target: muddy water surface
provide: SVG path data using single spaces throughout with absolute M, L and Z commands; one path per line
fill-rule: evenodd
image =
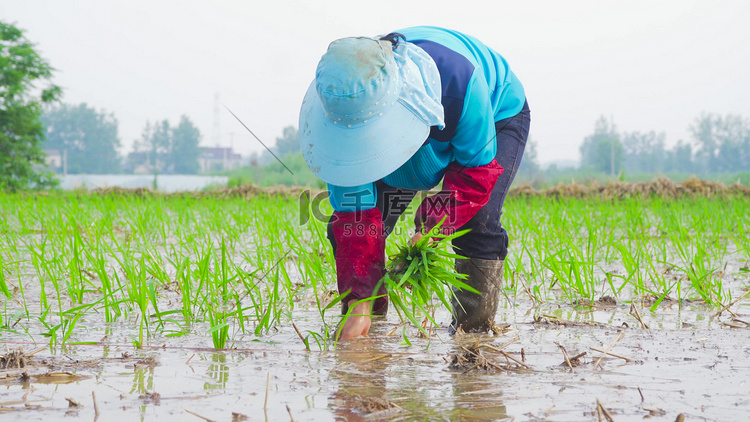
M 388 335 L 399 323 L 394 315 L 375 325 L 369 337 L 342 344 L 334 351 L 307 351 L 291 326 L 262 338 L 235 341 L 234 350 L 212 351 L 204 337 L 154 338 L 148 348 L 135 349 L 131 344 L 133 333 L 127 324 L 107 326 L 89 322 L 76 340 L 96 342 L 52 351 L 48 347 L 25 359 L 27 367 L 1 371 L 4 387 L 0 396 L 0 418 L 38 420 L 65 418 L 95 420 L 97 408 L 100 420 L 244 420 L 439 420 L 513 420 L 598 421 L 597 399 L 614 420 L 674 420 L 682 413 L 686 420 L 747 420 L 750 416 L 750 328 L 743 322 L 749 320 L 750 306 L 745 301 L 716 318 L 700 306 L 661 305 L 655 313 L 641 308 L 642 325 L 630 311 L 630 304 L 591 307 L 555 306 L 519 302 L 500 310 L 497 321 L 503 329 L 497 336 L 464 335 L 449 337 L 445 326 L 438 328 L 430 340 L 410 336 L 411 345 L 405 344 L 399 329 Z M 483 354 L 490 366 L 451 368 L 451 356 L 479 344 L 485 345 Z M 318 330 L 318 315 L 296 311 L 294 318 L 301 330 Z M 4 337 L 8 348 L 28 351 L 39 349 L 25 337 Z M 622 357 L 602 357 L 592 348 L 607 350 Z M 562 348 L 570 358 L 586 353 L 567 365 Z M 503 350 L 509 357 L 493 351 L 509 343 Z M 438 314 L 439 321 L 447 322 L 448 314 Z

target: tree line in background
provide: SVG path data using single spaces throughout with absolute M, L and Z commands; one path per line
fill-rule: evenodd
M 666 146 L 666 135 L 662 132 L 619 132 L 613 123 L 603 116 L 595 122 L 593 133 L 585 137 L 579 149 L 581 158 L 579 166 L 560 168 L 555 164 L 543 169 L 538 160 L 537 144 L 532 140 L 527 143 L 521 165 L 516 177 L 517 184 L 531 184 L 537 187 L 547 186 L 561 182 L 594 180 L 602 182 L 614 178 L 622 180 L 651 180 L 657 175 L 665 176 L 680 181 L 696 175 L 716 181 L 750 183 L 750 120 L 736 115 L 703 114 L 696 119 L 690 128 L 693 142 L 689 143 L 681 140 L 671 147 Z M 266 186 L 278 184 L 325 187 L 306 166 L 300 151 L 298 132 L 294 126 L 287 126 L 271 150 L 283 161 L 286 167 L 279 163 L 267 150 L 250 160 L 262 169 L 242 168 L 231 172 L 230 184 L 254 183 Z
M 136 144 L 136 150 L 124 160 L 119 155 L 118 121 L 113 114 L 97 110 L 85 104 L 59 104 L 62 89 L 51 82 L 53 67 L 37 53 L 34 46 L 15 25 L 0 21 L 0 190 L 13 191 L 30 188 L 44 188 L 57 185 L 57 180 L 52 169 L 69 173 L 108 174 L 126 171 L 133 172 L 137 168 L 144 172 L 191 174 L 198 173 L 200 150 L 198 146 L 201 134 L 188 117 L 182 116 L 178 124 L 174 127 L 166 120 L 152 124 L 148 122 L 141 139 Z
M 41 168 L 45 162 L 45 155 L 40 146 L 44 133 L 44 127 L 39 118 L 43 105 L 56 101 L 61 96 L 61 88 L 51 83 L 52 67 L 36 53 L 32 45 L 24 36 L 22 31 L 12 25 L 0 21 L 0 190 L 14 191 L 30 187 L 43 188 L 56 185 L 56 179 L 51 172 Z
M 198 173 L 200 151 L 198 146 L 201 134 L 187 116 L 182 116 L 177 126 L 171 126 L 168 120 L 153 123 L 147 122 L 141 138 L 135 142 L 134 149 L 124 160 L 117 152 L 121 145 L 118 135 L 118 123 L 114 115 L 103 110 L 98 111 L 84 103 L 78 105 L 62 104 L 49 108 L 40 116 L 46 130 L 45 135 L 46 139 L 42 145 L 48 155 L 59 154 L 59 161 L 50 166 L 62 172 L 73 174 L 115 174 L 125 172 L 191 174 Z
M 187 116 L 182 116 L 175 127 L 167 120 L 148 122 L 132 153 L 124 160 L 117 154 L 120 144 L 117 121 L 113 114 L 97 110 L 85 104 L 58 104 L 62 89 L 51 82 L 52 68 L 37 52 L 21 31 L 13 25 L 0 21 L 0 190 L 13 191 L 30 188 L 44 188 L 56 185 L 57 180 L 49 168 L 50 152 L 56 150 L 60 159 L 51 167 L 62 166 L 68 173 L 111 173 L 124 172 L 194 174 L 199 171 L 200 133 Z M 724 175 L 739 176 L 743 183 L 750 184 L 750 120 L 734 115 L 703 114 L 696 119 L 690 128 L 692 143 L 680 141 L 670 148 L 665 146 L 665 133 L 619 132 L 612 122 L 602 117 L 595 123 L 593 133 L 585 138 L 580 148 L 581 167 L 560 169 L 553 165 L 543 170 L 538 162 L 536 144 L 529 141 L 517 180 L 538 185 L 573 178 L 634 178 L 661 174 L 677 179 L 685 175 L 697 174 L 714 179 Z M 228 172 L 231 184 L 254 183 L 263 185 L 292 184 L 325 187 L 307 167 L 301 154 L 297 129 L 287 125 L 271 151 L 282 160 L 283 165 L 268 151 L 252 156 L 250 166 Z M 227 149 L 214 148 L 219 155 L 211 166 L 206 160 L 206 167 L 211 170 L 224 166 L 227 161 Z
M 652 131 L 647 133 L 635 132 L 618 132 L 613 123 L 602 117 L 596 122 L 594 133 L 586 138 L 581 147 L 581 167 L 607 173 L 665 173 L 689 171 L 709 174 L 747 171 L 750 167 L 750 121 L 740 116 L 732 115 L 723 116 L 712 114 L 703 114 L 695 120 L 690 129 L 694 144 L 686 143 L 681 140 L 670 149 L 665 146 L 665 134 Z
M 580 147 L 580 166 L 563 169 L 553 165 L 543 170 L 537 160 L 536 145 L 533 141 L 528 144 L 518 176 L 522 182 L 543 185 L 553 183 L 573 177 L 595 179 L 602 179 L 602 176 L 616 177 L 622 180 L 640 180 L 652 178 L 656 175 L 662 175 L 677 179 L 684 179 L 691 175 L 726 181 L 739 179 L 743 183 L 750 184 L 750 120 L 741 116 L 729 114 L 725 116 L 714 114 L 701 114 L 690 127 L 692 142 L 679 141 L 671 147 L 667 147 L 665 142 L 666 136 L 664 132 L 620 132 L 610 120 L 602 116 L 595 123 L 593 133 L 586 137 Z
M 173 127 L 167 120 L 153 123 L 147 122 L 141 137 L 134 145 L 134 150 L 128 157 L 126 166 L 129 172 L 135 172 L 140 168 L 147 173 L 195 174 L 199 173 L 200 139 L 200 131 L 196 128 L 188 117 L 183 115 L 177 125 Z
M 77 174 L 82 173 L 96 174 L 117 173 L 121 170 L 121 161 L 116 150 L 121 146 L 118 136 L 117 121 L 114 116 L 103 111 L 99 112 L 85 104 L 75 105 L 62 104 L 56 107 L 48 109 L 41 117 L 46 129 L 46 139 L 42 146 L 48 151 L 52 150 L 64 156 L 67 173 Z

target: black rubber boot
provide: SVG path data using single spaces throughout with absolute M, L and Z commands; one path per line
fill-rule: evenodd
M 481 295 L 468 291 L 455 290 L 456 297 L 452 301 L 452 305 L 454 316 L 449 329 L 451 335 L 455 333 L 460 327 L 463 332 L 487 332 L 493 327 L 503 281 L 503 260 L 486 260 L 474 258 L 456 260 L 456 272 L 468 275 L 464 282 L 479 291 Z

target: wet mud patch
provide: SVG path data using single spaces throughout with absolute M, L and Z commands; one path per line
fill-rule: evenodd
M 572 306 L 578 306 L 592 308 L 607 308 L 616 307 L 618 304 L 617 300 L 612 296 L 608 295 L 605 295 L 594 301 L 584 298 L 580 298 L 572 302 Z
M 359 403 L 355 406 L 355 410 L 370 418 L 375 418 L 389 416 L 397 413 L 406 412 L 401 407 L 384 397 L 367 397 L 355 396 L 354 400 Z
M 159 364 L 155 357 L 137 357 L 125 352 L 119 357 L 85 358 L 76 358 L 66 355 L 44 356 L 36 356 L 40 351 L 48 349 L 46 347 L 25 353 L 21 350 L 12 351 L 0 358 L 0 362 L 4 359 L 16 365 L 10 369 L 0 370 L 0 383 L 29 382 L 60 384 L 75 382 L 90 377 L 86 372 L 94 373 L 103 369 L 105 365 L 117 364 L 133 369 L 153 367 Z
M 6 392 L 0 395 L 0 413 L 25 413 L 27 419 L 41 419 L 49 412 L 67 416 L 78 416 L 80 410 L 97 407 L 95 392 L 102 378 L 126 371 L 138 373 L 158 365 L 156 358 L 152 356 L 136 356 L 128 352 L 122 352 L 118 357 L 102 356 L 81 356 L 74 346 L 66 348 L 70 353 L 62 353 L 51 355 L 48 346 L 27 352 L 15 350 L 2 356 L 8 362 L 15 363 L 17 367 L 0 370 L 0 385 L 6 385 Z M 59 391 L 65 397 L 60 397 Z

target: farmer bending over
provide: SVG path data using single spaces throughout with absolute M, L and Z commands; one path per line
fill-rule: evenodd
M 469 258 L 456 261 L 456 272 L 468 275 L 467 283 L 482 294 L 457 290 L 458 303 L 454 300 L 451 334 L 460 327 L 467 332 L 487 331 L 494 320 L 502 283 L 503 261 L 507 254 L 508 236 L 500 221 L 503 202 L 522 158 L 530 123 L 530 114 L 523 87 L 504 58 L 476 39 L 454 31 L 432 27 L 413 27 L 377 39 L 362 37 L 340 39 L 331 43 L 317 66 L 316 77 L 305 95 L 300 114 L 300 145 L 309 168 L 328 185 L 330 203 L 335 211 L 328 224 L 328 235 L 335 255 L 339 293 L 350 292 L 344 300 L 344 308 L 355 306 L 340 331 L 341 341 L 368 334 L 372 315 L 384 315 L 388 307 L 384 288 L 374 291 L 384 274 L 385 240 L 417 191 L 433 189 L 442 179 L 442 192 L 425 199 L 417 209 L 415 242 L 445 217 L 443 232 L 471 229 L 469 233 L 452 241 L 456 252 Z M 355 305 L 360 300 L 380 296 Z

